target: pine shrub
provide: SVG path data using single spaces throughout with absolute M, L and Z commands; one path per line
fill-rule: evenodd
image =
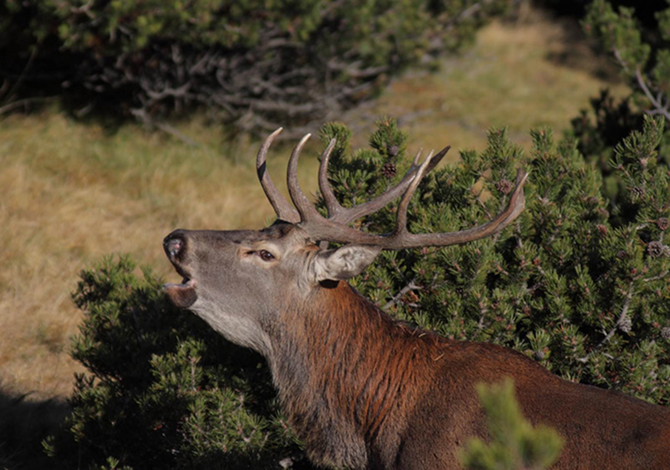
M 355 1 L 295 0 L 281 3 L 267 0 L 196 0 L 187 2 L 176 0 L 110 1 L 62 0 L 9 0 L 0 5 L 0 70 L 6 81 L 0 84 L 0 101 L 4 92 L 13 96 L 22 83 L 27 93 L 66 93 L 68 103 L 80 116 L 96 107 L 120 116 L 132 115 L 149 124 L 166 116 L 182 116 L 184 112 L 197 107 L 209 109 L 212 115 L 246 130 L 273 130 L 280 126 L 299 126 L 314 121 L 323 122 L 375 94 L 391 78 L 410 66 L 435 67 L 440 54 L 456 51 L 473 40 L 475 31 L 492 17 L 503 14 L 511 0 L 477 0 L 423 1 L 395 0 Z
M 596 162 L 603 176 L 603 193 L 612 207 L 619 205 L 618 194 L 624 190 L 620 176 L 609 163 L 613 156 L 614 149 L 623 137 L 642 127 L 644 115 L 658 115 L 670 120 L 668 70 L 670 70 L 670 8 L 666 1 L 646 2 L 643 6 L 637 2 L 596 0 L 589 4 L 582 22 L 587 35 L 591 38 L 593 45 L 610 56 L 618 67 L 621 76 L 631 87 L 631 95 L 617 100 L 605 89 L 599 96 L 591 100 L 591 111 L 583 110 L 579 117 L 572 120 L 571 136 L 578 140 L 578 150 L 590 161 Z M 659 164 L 668 166 L 670 153 L 666 150 L 670 137 L 667 133 L 660 141 Z
M 504 208 L 519 164 L 531 171 L 526 190 L 526 209 L 513 225 L 497 236 L 460 246 L 386 252 L 355 282 L 356 287 L 394 316 L 436 331 L 450 338 L 491 342 L 515 348 L 564 378 L 622 391 L 656 403 L 667 404 L 670 398 L 667 331 L 670 326 L 667 310 L 669 259 L 665 236 L 670 208 L 670 175 L 658 161 L 657 149 L 664 131 L 664 119 L 646 117 L 643 126 L 614 148 L 611 164 L 624 188 L 613 208 L 602 194 L 602 174 L 594 164 L 587 163 L 572 140 L 555 143 L 550 129 L 532 131 L 533 149 L 528 156 L 508 139 L 504 129 L 490 131 L 488 148 L 481 153 L 463 152 L 461 164 L 436 170 L 420 185 L 410 210 L 409 227 L 412 232 L 450 231 L 464 229 L 486 220 Z M 337 156 L 331 157 L 333 185 L 344 201 L 362 200 L 380 192 L 392 182 L 375 170 L 390 161 L 402 166 L 405 137 L 392 120 L 384 120 L 371 140 L 371 148 L 348 156 L 344 145 L 336 148 Z M 363 225 L 376 233 L 390 232 L 394 220 L 392 209 L 371 216 Z M 402 150 L 391 158 L 382 145 L 386 134 Z M 339 133 L 327 128 L 324 133 L 326 138 Z
M 614 131 L 617 126 L 635 125 L 635 115 L 639 116 L 641 112 L 670 118 L 670 3 L 657 1 L 649 2 L 636 8 L 624 6 L 614 7 L 618 2 L 610 2 L 606 0 L 595 0 L 589 4 L 582 22 L 585 31 L 596 47 L 610 56 L 618 67 L 622 77 L 630 86 L 632 90 L 631 96 L 616 106 L 612 106 L 611 98 L 602 95 L 600 101 L 594 101 L 594 109 L 609 117 L 607 122 L 601 122 L 603 117 L 597 116 L 599 129 Z

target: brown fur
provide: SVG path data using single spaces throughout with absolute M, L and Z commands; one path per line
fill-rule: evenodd
M 412 329 L 395 322 L 342 281 L 336 288 L 322 288 L 313 297 L 287 307 L 280 315 L 271 335 L 275 349 L 273 373 L 283 407 L 314 462 L 356 468 L 438 469 L 457 468 L 457 450 L 469 436 L 486 436 L 482 412 L 474 388 L 475 384 L 498 382 L 504 377 L 513 377 L 522 409 L 531 422 L 553 426 L 566 441 L 563 453 L 555 468 L 602 468 L 613 469 L 670 468 L 670 411 L 618 393 L 561 380 L 533 361 L 514 351 L 493 345 L 449 340 L 419 329 Z

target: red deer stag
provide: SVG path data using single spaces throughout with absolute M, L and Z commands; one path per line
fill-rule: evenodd
M 231 342 L 259 351 L 267 360 L 284 410 L 314 463 L 333 467 L 389 469 L 457 469 L 457 451 L 469 436 L 486 436 L 485 420 L 474 385 L 512 378 L 523 413 L 535 424 L 542 423 L 556 429 L 566 441 L 556 469 L 670 469 L 670 410 L 625 395 L 560 379 L 523 354 L 495 345 L 451 340 L 394 322 L 390 317 L 344 282 L 369 266 L 381 250 L 459 244 L 495 234 L 511 223 L 524 208 L 523 186 L 528 174 L 520 170 L 507 208 L 488 223 L 455 233 L 413 234 L 406 229 L 407 208 L 421 178 L 437 164 L 448 148 L 418 164 L 418 157 L 400 183 L 382 195 L 366 203 L 349 208 L 339 205 L 327 180 L 327 166 L 334 139 L 324 152 L 319 172 L 319 186 L 327 207 L 328 217 L 321 216 L 301 190 L 297 180 L 298 157 L 309 135 L 305 136 L 294 149 L 288 165 L 288 187 L 293 206 L 278 192 L 266 170 L 266 154 L 279 129 L 267 138 L 257 156 L 257 168 L 260 182 L 279 219 L 261 231 L 174 231 L 163 240 L 167 256 L 184 279 L 181 284 L 166 284 L 165 293 L 177 306 L 190 309 Z M 400 196 L 395 232 L 382 235 L 363 233 L 349 226 L 352 222 L 374 212 Z M 338 249 L 326 249 L 321 241 L 345 244 Z

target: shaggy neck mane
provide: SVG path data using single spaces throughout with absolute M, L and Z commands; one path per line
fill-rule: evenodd
M 315 297 L 279 312 L 278 325 L 271 333 L 274 354 L 270 361 L 274 380 L 285 412 L 298 435 L 305 443 L 311 458 L 324 464 L 357 468 L 372 464 L 374 455 L 394 454 L 395 448 L 375 449 L 374 442 L 399 443 L 404 424 L 400 422 L 399 409 L 411 409 L 418 397 L 410 398 L 406 390 L 428 390 L 419 383 L 431 381 L 433 368 L 424 362 L 438 360 L 445 345 L 443 340 L 428 332 L 409 328 L 395 322 L 386 314 L 352 289 L 346 282 L 340 282 L 337 287 L 319 289 Z M 365 441 L 374 443 L 366 448 Z

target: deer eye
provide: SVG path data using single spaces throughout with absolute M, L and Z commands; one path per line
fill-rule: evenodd
M 267 262 L 275 260 L 275 256 L 273 254 L 266 250 L 261 250 L 257 253 L 263 261 L 267 261 Z

